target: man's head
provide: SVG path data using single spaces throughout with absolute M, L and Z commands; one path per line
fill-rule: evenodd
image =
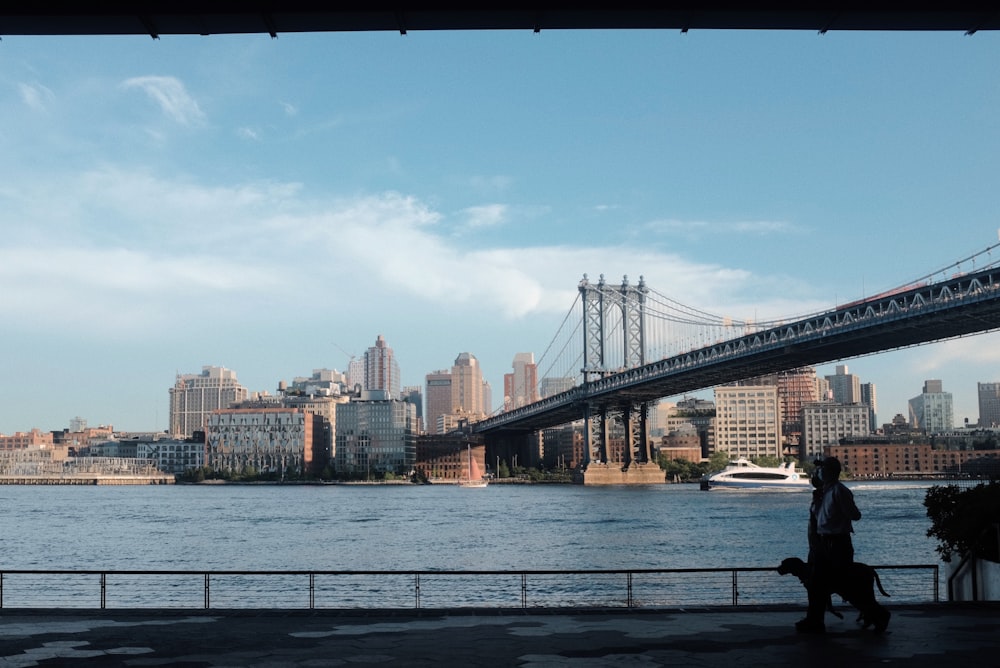
M 826 457 L 816 462 L 817 467 L 816 472 L 819 479 L 825 484 L 838 481 L 842 470 L 842 467 L 838 459 L 834 457 Z

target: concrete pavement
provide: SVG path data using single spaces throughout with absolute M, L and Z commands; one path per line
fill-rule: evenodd
M 0 668 L 56 666 L 314 667 L 372 665 L 413 666 L 522 666 L 526 667 L 677 666 L 747 668 L 758 666 L 855 667 L 892 665 L 935 668 L 1000 667 L 1000 604 L 941 604 L 889 607 L 894 617 L 883 635 L 859 628 L 850 609 L 842 605 L 843 621 L 828 615 L 826 635 L 799 635 L 792 626 L 804 613 L 800 607 L 748 607 L 699 609 L 501 610 L 116 610 L 112 611 L 0 609 Z

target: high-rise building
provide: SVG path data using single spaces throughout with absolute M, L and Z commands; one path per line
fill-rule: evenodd
M 823 456 L 824 446 L 837 445 L 842 437 L 862 437 L 870 435 L 870 413 L 868 405 L 859 403 L 853 404 L 843 404 L 832 402 L 818 402 L 803 406 L 803 423 L 801 459 L 805 459 Z
M 541 398 L 547 398 L 572 389 L 576 383 L 574 378 L 570 377 L 545 377 L 541 379 L 539 386 L 539 393 Z
M 486 379 L 483 379 L 482 384 L 482 392 L 483 414 L 484 417 L 492 415 L 494 411 L 493 406 L 493 400 L 492 387 Z
M 227 408 L 233 403 L 246 400 L 249 394 L 248 390 L 239 383 L 235 372 L 223 367 L 203 366 L 201 374 L 191 374 L 177 375 L 174 387 L 169 389 L 170 401 L 169 411 L 170 435 L 176 438 L 190 437 L 196 431 L 203 431 L 212 412 L 221 409 Z
M 834 402 L 842 404 L 855 404 L 862 403 L 860 380 L 858 376 L 848 373 L 848 365 L 836 365 L 836 375 L 828 375 L 824 378 L 828 381 L 832 396 Z
M 874 383 L 864 383 L 860 385 L 861 393 L 861 403 L 869 406 L 869 429 L 871 433 L 875 433 L 878 429 L 877 410 L 877 402 L 876 387 Z
M 348 369 L 346 374 L 347 378 L 347 388 L 349 393 L 356 393 L 359 389 L 364 389 L 365 381 L 365 363 L 364 359 L 352 359 L 348 362 Z
M 746 386 L 724 386 L 715 388 L 716 417 L 715 422 L 716 451 L 728 452 L 731 458 L 743 457 L 751 459 L 767 456 L 780 458 L 782 454 L 781 418 L 777 386 L 750 385 Z
M 777 387 L 781 411 L 782 433 L 786 450 L 791 453 L 796 453 L 800 445 L 802 430 L 802 410 L 804 405 L 815 402 L 819 400 L 816 371 L 813 367 L 803 367 L 796 369 L 783 371 L 746 381 L 747 385 L 773 385 Z
M 513 372 L 504 375 L 504 410 L 509 410 L 521 407 L 539 400 L 537 377 L 537 366 L 534 361 L 533 353 L 515 353 L 512 364 Z
M 374 346 L 368 348 L 364 356 L 364 390 L 386 390 L 391 398 L 398 399 L 400 394 L 400 370 L 392 348 L 387 345 L 382 335 L 378 335 Z
M 909 423 L 911 427 L 922 430 L 928 434 L 940 433 L 954 429 L 952 393 L 944 392 L 941 380 L 925 380 L 922 394 L 909 400 Z
M 406 386 L 402 388 L 400 397 L 403 401 L 407 401 L 415 406 L 417 418 L 416 432 L 420 434 L 424 432 L 423 391 L 420 386 Z
M 983 383 L 977 383 L 978 391 L 979 417 L 978 426 L 985 428 L 993 428 L 1000 427 L 1000 382 L 991 382 Z
M 425 375 L 426 391 L 425 395 L 426 411 L 425 425 L 428 433 L 444 433 L 438 429 L 439 416 L 452 413 L 452 405 L 451 374 L 449 370 L 438 370 Z
M 452 399 L 451 412 L 462 413 L 466 415 L 471 419 L 478 419 L 488 412 L 484 403 L 484 381 L 481 368 L 476 357 L 470 353 L 464 352 L 458 355 L 451 371 L 451 383 Z

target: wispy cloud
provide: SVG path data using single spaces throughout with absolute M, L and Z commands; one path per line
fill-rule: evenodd
M 506 175 L 493 175 L 489 176 L 483 175 L 474 175 L 468 179 L 468 185 L 474 190 L 481 193 L 494 193 L 503 192 L 509 189 L 515 180 L 511 177 Z
M 297 115 L 299 110 L 296 106 L 290 103 L 281 101 L 283 102 L 278 102 L 287 116 L 292 117 Z
M 696 238 L 735 234 L 753 236 L 768 236 L 803 232 L 802 228 L 789 222 L 764 220 L 728 221 L 686 220 L 674 219 L 662 219 L 648 222 L 642 226 L 643 232 L 657 234 L 683 235 L 689 238 Z
M 123 82 L 122 86 L 126 88 L 136 88 L 144 91 L 160 108 L 162 112 L 174 121 L 182 125 L 197 125 L 205 121 L 205 116 L 194 98 L 190 96 L 182 82 L 178 78 L 167 76 L 144 76 L 131 78 Z
M 394 192 L 335 199 L 311 197 L 298 183 L 247 183 L 210 187 L 179 178 L 163 179 L 154 174 L 107 167 L 66 179 L 52 180 L 49 193 L 36 189 L 10 213 L 0 212 L 0 226 L 14 230 L 22 219 L 34 220 L 35 239 L 12 237 L 0 260 L 0 305 L 13 321 L 54 326 L 68 313 L 94 316 L 89 326 L 96 332 L 129 321 L 129 330 L 162 325 L 165 315 L 181 309 L 192 318 L 210 318 L 221 309 L 235 322 L 259 320 L 261 304 L 273 299 L 269 318 L 297 320 L 314 308 L 315 291 L 288 288 L 295 283 L 336 286 L 352 276 L 348 289 L 325 292 L 324 305 L 331 311 L 357 311 L 406 297 L 397 317 L 416 318 L 439 307 L 462 307 L 508 319 L 563 312 L 575 301 L 577 283 L 584 273 L 605 273 L 613 283 L 628 273 L 635 282 L 642 273 L 648 285 L 668 292 L 679 301 L 739 319 L 764 318 L 815 310 L 806 285 L 790 293 L 781 277 L 753 275 L 748 271 L 699 262 L 624 242 L 621 247 L 523 244 L 470 248 L 452 236 L 442 214 L 418 198 Z M 465 210 L 476 225 L 499 225 L 507 211 L 505 205 L 486 205 Z M 45 202 L 59 201 L 68 213 L 54 220 Z M 44 251 L 31 252 L 40 234 L 50 238 Z M 147 318 L 129 318 L 139 302 Z
M 505 221 L 508 208 L 505 204 L 490 204 L 484 205 L 469 207 L 462 211 L 465 217 L 465 228 L 469 229 L 473 229 L 493 227 L 503 224 Z
M 47 111 L 49 105 L 55 98 L 53 92 L 48 88 L 40 84 L 35 83 L 31 84 L 21 82 L 18 86 L 20 95 L 22 100 L 27 106 L 36 111 L 43 112 Z

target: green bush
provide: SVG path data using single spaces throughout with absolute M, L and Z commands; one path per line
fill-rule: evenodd
M 997 527 L 1000 522 L 1000 483 L 991 482 L 964 489 L 954 485 L 930 487 L 925 496 L 924 505 L 933 526 L 926 532 L 929 537 L 937 538 L 939 543 L 936 550 L 945 562 L 950 562 L 953 555 L 961 557 L 972 556 L 1000 563 L 1000 538 Z

